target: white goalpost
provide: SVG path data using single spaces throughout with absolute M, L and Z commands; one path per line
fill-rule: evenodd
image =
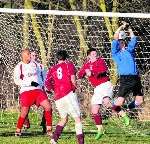
M 28 14 L 40 14 L 45 15 L 43 14 L 54 15 L 63 15 L 70 16 L 68 15 L 73 16 L 85 16 L 83 17 L 91 16 L 108 17 L 119 17 L 136 18 L 150 18 L 150 14 L 148 13 L 127 13 L 111 12 L 95 12 L 79 11 L 68 11 L 52 10 L 44 10 L 22 9 L 16 9 L 4 8 L 0 8 L 0 12 L 6 13 L 10 13 L 14 14 L 18 13 L 19 15 L 19 13 Z
M 138 37 L 138 45 L 136 49 L 136 57 L 137 63 L 142 79 L 146 101 L 147 101 L 146 105 L 143 109 L 138 120 L 150 120 L 150 116 L 148 108 L 149 101 L 150 99 L 148 97 L 150 93 L 149 87 L 150 81 L 150 53 L 149 49 L 150 35 L 150 13 L 124 13 L 102 12 L 71 11 L 47 10 L 19 9 L 0 8 L 0 112 L 5 113 L 5 111 L 9 111 L 11 109 L 17 109 L 16 106 L 18 103 L 18 89 L 15 85 L 13 81 L 13 73 L 14 67 L 20 60 L 20 53 L 23 48 L 29 48 L 36 51 L 39 55 L 39 61 L 47 67 L 51 66 L 56 61 L 55 57 L 56 51 L 60 49 L 64 49 L 68 51 L 71 60 L 75 63 L 77 68 L 84 62 L 84 58 L 88 47 L 92 47 L 97 49 L 100 55 L 104 57 L 107 63 L 110 70 L 112 80 L 115 79 L 116 72 L 110 54 L 112 37 L 116 29 L 121 23 L 121 21 L 127 21 L 130 25 L 135 33 Z M 85 81 L 81 83 L 79 88 L 81 93 L 79 93 L 79 97 L 81 98 L 83 103 L 82 108 L 84 110 L 88 110 L 90 97 L 91 97 L 91 88 Z M 115 98 L 115 91 L 117 91 L 118 84 L 114 82 L 116 89 L 113 94 Z M 0 117 L 0 121 L 3 121 L 2 117 Z M 134 126 L 132 127 L 135 129 L 138 127 Z M 14 121 L 14 118 L 11 119 Z

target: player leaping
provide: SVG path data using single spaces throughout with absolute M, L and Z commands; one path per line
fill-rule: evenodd
M 94 88 L 94 95 L 92 96 L 91 103 L 91 110 L 92 116 L 96 125 L 98 130 L 95 139 L 100 139 L 104 132 L 103 133 L 102 121 L 102 117 L 99 111 L 100 109 L 100 105 L 103 104 L 107 107 L 107 108 L 112 106 L 111 103 L 110 99 L 111 99 L 113 92 L 113 87 L 110 81 L 109 82 L 109 77 L 107 73 L 108 69 L 104 60 L 104 59 L 101 58 L 97 56 L 97 52 L 96 49 L 92 48 L 90 48 L 87 52 L 87 61 L 78 72 L 78 77 L 80 78 L 84 78 L 82 77 L 87 76 L 88 79 Z
M 124 122 L 127 127 L 129 124 L 129 119 L 125 112 L 121 109 L 121 107 L 124 103 L 125 100 L 128 96 L 130 92 L 133 92 L 134 97 L 135 95 L 135 100 L 128 105 L 129 110 L 130 109 L 135 108 L 141 105 L 143 101 L 143 98 L 142 87 L 140 79 L 138 70 L 136 65 L 135 54 L 135 50 L 137 43 L 137 38 L 134 34 L 131 28 L 129 27 L 128 31 L 130 35 L 130 40 L 127 44 L 126 41 L 126 35 L 124 31 L 123 30 L 127 25 L 127 24 L 125 21 L 117 30 L 114 35 L 114 39 L 112 42 L 112 47 L 111 51 L 112 55 L 112 58 L 117 65 L 118 73 L 120 77 L 120 85 L 118 93 L 118 97 L 116 100 L 112 109 L 123 117 Z

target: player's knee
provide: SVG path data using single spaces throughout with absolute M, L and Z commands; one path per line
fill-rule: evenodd
M 68 121 L 68 117 L 64 117 L 66 118 L 61 118 L 61 121 L 60 119 L 59 125 L 64 126 Z
M 22 111 L 20 115 L 21 115 L 21 117 L 25 118 L 27 116 L 28 112 L 24 111 Z
M 112 107 L 112 105 L 109 97 L 103 99 L 103 103 L 104 107 L 108 108 Z
M 21 115 L 20 113 L 21 117 L 25 118 L 28 114 L 29 108 L 27 107 L 22 107 L 21 110 Z
M 97 110 L 92 109 L 91 112 L 92 115 L 97 114 L 98 114 L 99 111 Z
M 98 114 L 99 112 L 99 108 L 93 107 L 92 106 L 91 113 L 94 114 Z
M 123 97 L 119 97 L 115 100 L 114 104 L 118 106 L 122 106 L 124 102 L 125 99 Z
M 45 102 L 41 104 L 45 111 L 51 111 L 52 107 L 51 109 L 51 105 L 48 101 L 47 99 Z
M 45 106 L 44 109 L 44 111 L 51 111 L 51 107 L 49 106 Z
M 135 100 L 136 104 L 137 105 L 141 105 L 143 102 L 143 97 L 139 98 Z
M 79 117 L 75 117 L 77 118 L 73 118 L 75 119 L 75 123 L 81 123 L 81 118 Z

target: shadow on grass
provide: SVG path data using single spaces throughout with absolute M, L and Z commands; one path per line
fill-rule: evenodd
M 40 136 L 45 136 L 45 134 L 44 134 L 40 131 L 34 131 L 30 132 L 23 132 L 22 135 L 23 136 L 19 136 L 23 138 L 26 137 L 33 137 L 37 136 L 35 137 Z M 15 136 L 15 134 L 16 133 L 12 132 L 8 131 L 10 132 L 6 131 L 4 132 L 0 132 L 0 136 L 5 137 Z
M 42 136 L 43 137 L 48 135 L 42 133 L 42 131 L 30 131 L 28 132 L 23 132 L 21 137 L 20 135 L 21 138 L 34 137 L 40 137 Z M 132 134 L 130 135 L 117 132 L 114 133 L 110 132 L 105 132 L 105 136 L 106 135 L 110 137 L 120 136 L 118 135 L 123 136 L 125 136 L 129 138 L 130 137 L 132 137 Z M 0 130 L 0 137 L 6 137 L 15 136 L 15 133 L 11 131 L 10 133 L 10 131 L 6 131 L 2 132 Z M 65 131 L 61 134 L 64 136 L 70 137 L 72 135 L 76 135 L 75 131 Z M 84 131 L 85 136 L 86 135 L 90 135 L 88 136 L 92 135 L 95 135 L 96 133 L 96 131 Z M 144 136 L 150 136 L 150 132 L 148 132 L 144 134 Z M 139 135 L 137 136 L 136 134 L 136 137 L 140 137 L 143 136 L 143 135 Z

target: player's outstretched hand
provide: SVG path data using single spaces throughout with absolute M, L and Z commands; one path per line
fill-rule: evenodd
M 121 24 L 122 29 L 125 29 L 127 25 L 128 27 L 129 25 L 127 22 L 123 21 L 122 22 L 122 26 Z
M 32 86 L 36 87 L 40 85 L 36 82 L 32 81 L 31 83 L 31 87 Z
M 132 32 L 132 29 L 129 25 L 128 30 L 130 32 Z

